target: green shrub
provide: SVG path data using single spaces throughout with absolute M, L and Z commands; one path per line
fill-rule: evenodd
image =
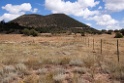
M 29 36 L 30 34 L 30 30 L 26 28 L 22 31 L 23 34 Z
M 114 38 L 122 38 L 124 36 L 119 32 L 116 33 Z
M 108 29 L 107 34 L 112 34 L 113 30 L 109 30 Z
M 29 30 L 29 29 L 26 28 L 21 32 L 25 35 L 30 36 L 30 35 L 34 36 L 38 36 L 38 32 L 34 29 Z
M 98 31 L 97 34 L 101 35 L 102 33 L 103 35 L 102 31 Z
M 30 31 L 30 35 L 34 36 L 38 36 L 38 32 L 36 30 L 32 29 Z
M 124 29 L 121 29 L 120 31 L 122 34 L 123 36 L 124 34 Z
M 81 36 L 85 36 L 85 32 L 81 32 Z
M 101 30 L 102 33 L 106 33 L 107 31 L 104 29 Z
M 115 33 L 120 32 L 120 31 L 116 29 L 117 30 L 114 30 Z

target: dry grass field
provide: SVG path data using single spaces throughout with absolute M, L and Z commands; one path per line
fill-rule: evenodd
M 117 47 L 116 40 L 118 40 L 114 38 L 113 39 L 114 35 L 109 35 L 105 34 L 101 35 L 91 35 L 83 37 L 78 35 L 76 36 L 72 35 L 64 36 L 51 36 L 28 37 L 16 34 L 1 34 L 0 37 L 0 83 L 124 83 L 124 42 L 123 44 L 124 40 L 123 38 L 119 39 L 119 57 L 120 59 L 118 63 L 117 52 Z M 102 40 L 102 55 L 101 52 L 101 38 Z M 93 46 L 93 38 L 94 40 L 94 49 Z

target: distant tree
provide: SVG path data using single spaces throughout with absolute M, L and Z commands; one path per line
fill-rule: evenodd
M 1 22 L 0 20 L 0 24 L 5 24 L 5 21 L 3 19 Z
M 119 32 L 116 33 L 114 38 L 122 38 L 124 36 Z
M 115 33 L 120 32 L 120 31 L 116 29 L 117 30 L 114 30 Z
M 90 34 L 92 34 L 92 30 L 87 30 L 86 32 Z
M 85 32 L 81 32 L 81 36 L 85 36 Z
M 124 29 L 121 29 L 120 31 L 122 34 L 123 36 L 124 34 Z
M 38 32 L 34 29 L 31 29 L 30 31 L 30 35 L 34 36 L 38 36 Z
M 29 36 L 30 34 L 30 30 L 26 28 L 22 31 L 23 34 Z
M 106 33 L 107 31 L 104 29 L 101 30 L 102 33 Z
M 108 29 L 107 34 L 112 34 L 113 30 L 109 30 Z
M 100 34 L 104 34 L 100 31 L 98 31 L 97 34 L 102 35 Z
M 0 22 L 0 31 L 3 31 L 5 25 L 5 21 L 3 20 L 1 21 Z

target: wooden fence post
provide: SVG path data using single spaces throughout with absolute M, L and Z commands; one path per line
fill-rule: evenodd
M 93 52 L 94 50 L 94 38 L 93 40 Z
M 89 37 L 88 39 L 88 48 L 89 46 Z
M 121 69 L 120 58 L 119 54 L 120 56 L 119 51 L 119 40 L 117 38 L 117 54 L 118 64 L 120 72 L 120 82 L 122 79 L 122 75 L 121 71 L 122 71 Z
M 120 61 L 119 54 L 119 42 L 117 38 L 117 55 L 118 63 Z
M 101 55 L 102 53 L 102 38 L 101 40 Z

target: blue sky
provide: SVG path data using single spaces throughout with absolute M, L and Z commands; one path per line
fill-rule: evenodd
M 0 20 L 5 20 L 6 22 L 14 19 L 24 14 L 31 14 L 33 13 L 42 15 L 46 15 L 56 13 L 64 13 L 72 17 L 81 22 L 89 25 L 97 29 L 119 29 L 124 28 L 124 0 L 0 0 Z

